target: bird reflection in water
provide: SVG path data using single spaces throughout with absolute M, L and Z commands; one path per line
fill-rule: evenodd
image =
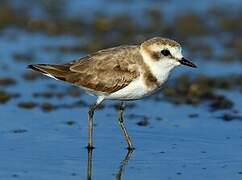
M 125 157 L 120 163 L 119 170 L 117 174 L 116 175 L 116 180 L 121 180 L 121 178 L 124 172 L 125 167 L 127 164 L 129 160 L 130 159 L 133 152 L 133 150 L 128 150 L 128 151 L 125 156 Z
M 125 167 L 127 164 L 129 160 L 130 159 L 133 152 L 133 150 L 128 150 L 128 151 L 125 156 L 120 163 L 120 165 L 117 173 L 115 173 L 115 179 L 117 180 L 121 180 L 122 176 L 124 172 Z M 91 180 L 92 178 L 92 157 L 93 149 L 88 149 L 88 153 L 87 168 L 87 180 Z
M 92 176 L 92 153 L 93 149 L 87 149 L 88 153 L 87 169 L 87 180 L 91 180 Z

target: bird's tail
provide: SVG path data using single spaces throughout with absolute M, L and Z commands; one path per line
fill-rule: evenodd
M 64 80 L 64 81 L 66 80 L 66 76 L 71 73 L 70 69 L 70 65 L 66 64 L 59 64 L 61 65 L 53 64 L 30 64 L 32 65 L 28 65 L 28 69 L 29 68 L 33 70 L 41 73 L 47 76 L 51 77 L 55 79 Z

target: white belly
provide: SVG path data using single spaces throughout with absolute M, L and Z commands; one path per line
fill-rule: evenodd
M 149 88 L 145 85 L 141 77 L 138 78 L 130 83 L 129 85 L 122 89 L 107 96 L 105 96 L 105 99 L 111 99 L 124 100 L 128 100 L 139 99 L 149 95 L 153 93 L 157 88 L 153 87 L 152 89 L 151 87 Z

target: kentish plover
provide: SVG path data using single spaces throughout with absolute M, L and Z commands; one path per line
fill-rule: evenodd
M 192 62 L 184 58 L 181 52 L 181 48 L 180 44 L 173 40 L 159 37 L 156 37 L 143 42 L 139 45 L 132 45 L 122 46 L 101 50 L 76 60 L 62 64 L 35 64 L 29 65 L 29 68 L 35 70 L 55 79 L 66 81 L 79 87 L 90 94 L 97 96 L 97 100 L 95 104 L 90 106 L 88 116 L 88 148 L 93 148 L 93 142 L 92 138 L 93 130 L 93 115 L 95 110 L 105 99 L 120 100 L 119 116 L 118 121 L 126 139 L 129 149 L 134 149 L 124 124 L 123 114 L 124 106 L 123 101 L 130 100 L 140 99 L 152 94 L 161 88 L 163 84 L 167 79 L 172 69 L 181 64 L 192 67 L 197 67 Z

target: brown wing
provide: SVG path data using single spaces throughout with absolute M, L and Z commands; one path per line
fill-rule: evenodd
M 123 88 L 129 84 L 132 80 L 138 76 L 137 69 L 137 65 L 143 60 L 139 52 L 139 46 L 123 46 L 99 51 L 95 53 L 75 61 L 66 64 L 56 65 L 32 65 L 32 67 L 30 68 L 40 71 L 45 74 L 49 74 L 57 78 L 88 89 L 101 92 L 110 93 L 117 91 Z

